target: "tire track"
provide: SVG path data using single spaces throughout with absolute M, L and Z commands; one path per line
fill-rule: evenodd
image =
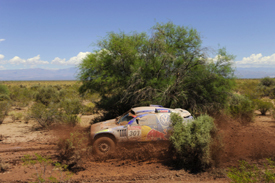
M 35 151 L 40 151 L 53 150 L 57 150 L 57 147 L 55 146 L 53 147 L 38 147 L 26 148 L 20 147 L 4 148 L 0 148 L 0 153 L 13 152 L 20 152 Z

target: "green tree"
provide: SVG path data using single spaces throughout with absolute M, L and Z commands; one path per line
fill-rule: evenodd
M 127 34 L 123 32 L 116 33 L 112 32 L 107 34 L 107 37 L 98 42 L 99 51 L 91 54 L 86 57 L 79 66 L 80 71 L 78 76 L 82 83 L 80 90 L 81 93 L 90 92 L 100 94 L 101 100 L 96 104 L 99 109 L 103 109 L 109 112 L 106 118 L 113 117 L 121 114 L 131 107 L 141 105 L 146 105 L 151 103 L 160 104 L 167 107 L 178 107 L 201 111 L 210 109 L 205 106 L 223 106 L 228 93 L 231 89 L 233 85 L 233 70 L 231 66 L 231 61 L 234 57 L 227 54 L 225 49 L 219 49 L 217 59 L 208 60 L 206 53 L 206 49 L 201 46 L 202 42 L 199 33 L 194 29 L 182 26 L 178 26 L 169 22 L 165 24 L 157 23 L 153 28 L 150 36 L 145 33 L 135 33 Z

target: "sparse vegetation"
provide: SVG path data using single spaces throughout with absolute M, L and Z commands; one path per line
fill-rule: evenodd
M 13 111 L 7 114 L 10 116 L 11 116 L 13 121 L 22 119 L 23 118 L 23 114 L 21 112 L 17 112 Z
M 72 174 L 68 171 L 67 170 L 67 165 L 63 165 L 57 162 L 53 162 L 50 158 L 51 157 L 44 157 L 41 155 L 36 153 L 35 155 L 35 159 L 33 159 L 30 155 L 26 155 L 22 158 L 22 162 L 23 160 L 25 166 L 31 166 L 36 170 L 35 177 L 36 177 L 36 181 L 40 183 L 45 182 L 70 182 L 70 178 Z M 55 173 L 56 177 L 54 177 L 52 172 L 55 170 L 59 171 L 59 173 Z M 47 170 L 48 170 L 51 169 L 50 174 L 48 174 Z M 65 175 L 63 177 L 63 171 Z
M 271 183 L 275 182 L 275 163 L 271 159 L 267 159 L 267 163 L 265 163 L 263 168 L 259 167 L 256 164 L 252 164 L 252 165 L 243 160 L 239 162 L 239 167 L 235 168 L 234 167 L 230 168 L 227 174 L 228 177 L 235 183 L 250 183 L 254 182 L 256 183 L 260 182 Z

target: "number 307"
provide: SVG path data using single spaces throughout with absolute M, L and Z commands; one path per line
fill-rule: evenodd
M 130 137 L 135 136 L 139 136 L 140 135 L 140 131 L 129 131 L 129 135 Z

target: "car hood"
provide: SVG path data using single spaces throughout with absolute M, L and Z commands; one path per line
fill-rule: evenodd
M 102 130 L 112 128 L 117 126 L 116 121 L 116 119 L 112 119 L 110 120 L 109 120 L 97 123 L 91 125 L 91 133 L 95 133 Z

